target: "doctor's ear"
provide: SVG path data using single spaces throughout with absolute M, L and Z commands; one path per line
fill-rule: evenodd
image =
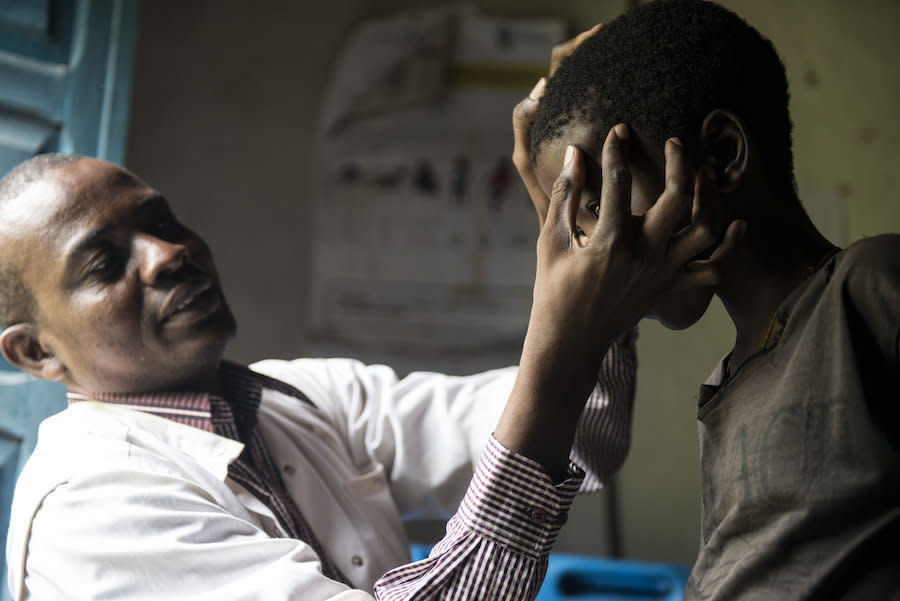
M 739 187 L 748 170 L 750 159 L 749 142 L 743 122 L 732 112 L 722 109 L 716 109 L 708 114 L 701 127 L 701 147 L 704 163 L 712 164 L 715 169 L 717 183 L 721 192 L 731 192 Z
M 48 380 L 57 381 L 61 380 L 65 374 L 65 368 L 57 357 L 45 350 L 38 340 L 36 333 L 36 325 L 29 323 L 18 323 L 5 328 L 0 335 L 0 350 L 10 364 L 37 377 Z

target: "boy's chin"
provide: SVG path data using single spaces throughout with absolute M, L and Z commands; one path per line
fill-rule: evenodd
M 695 324 L 704 315 L 710 304 L 714 291 L 711 289 L 686 291 L 676 294 L 668 294 L 657 302 L 645 316 L 646 318 L 653 319 L 659 322 L 665 327 L 672 330 L 683 330 Z

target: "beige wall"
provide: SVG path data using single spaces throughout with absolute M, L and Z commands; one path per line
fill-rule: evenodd
M 169 196 L 184 220 L 205 234 L 215 251 L 228 294 L 242 328 L 230 355 L 242 361 L 271 356 L 292 357 L 303 352 L 307 239 L 306 166 L 312 153 L 311 131 L 331 60 L 352 25 L 365 17 L 425 3 L 410 0 L 301 2 L 268 0 L 264 2 L 144 0 L 127 165 Z M 900 214 L 896 198 L 900 132 L 897 110 L 900 76 L 894 57 L 900 55 L 896 33 L 900 20 L 900 4 L 890 0 L 731 0 L 723 1 L 772 39 L 785 59 L 792 88 L 797 180 L 814 216 L 843 243 L 880 232 L 900 231 Z M 632 455 L 620 478 L 625 552 L 631 557 L 691 563 L 698 545 L 699 507 L 695 405 L 697 388 L 717 359 L 727 351 L 734 331 L 718 304 L 695 328 L 674 334 L 653 323 L 642 324 L 639 352 L 641 361 Z M 621 13 L 629 1 L 487 0 L 477 3 L 488 12 L 518 16 L 562 15 L 578 30 Z M 562 550 L 604 553 L 603 495 L 580 501 L 561 539 Z

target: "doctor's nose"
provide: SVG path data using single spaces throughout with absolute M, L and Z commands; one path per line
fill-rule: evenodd
M 137 239 L 141 260 L 140 273 L 143 281 L 151 285 L 158 283 L 159 278 L 178 271 L 189 257 L 188 251 L 185 245 L 164 240 L 151 235 L 143 234 Z

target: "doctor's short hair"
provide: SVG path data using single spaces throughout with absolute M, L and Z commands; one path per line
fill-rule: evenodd
M 9 257 L 0 255 L 0 329 L 32 319 L 35 309 L 35 299 L 21 278 L 18 265 L 12 265 Z M 8 202 L 24 193 L 30 185 L 42 179 L 50 172 L 61 166 L 85 158 L 79 155 L 48 153 L 35 156 L 21 163 L 8 172 L 0 181 L 0 219 L 3 219 L 3 210 Z
M 696 157 L 691 141 L 696 140 L 705 117 L 714 109 L 728 109 L 740 118 L 760 150 L 763 169 L 773 192 L 795 195 L 788 85 L 784 67 L 772 43 L 733 12 L 705 0 L 656 0 L 628 11 L 582 43 L 559 67 L 548 83 L 533 122 L 531 142 L 532 162 L 543 144 L 562 135 L 566 126 L 574 122 L 594 123 L 603 134 L 620 121 L 648 138 L 661 152 L 666 139 L 678 136 Z

